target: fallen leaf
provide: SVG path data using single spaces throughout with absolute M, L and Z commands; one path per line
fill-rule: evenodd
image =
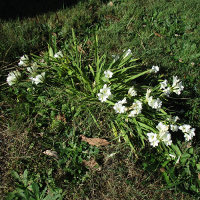
M 101 169 L 101 168 L 97 162 L 96 162 L 94 158 L 92 158 L 92 159 L 88 161 L 84 160 L 83 159 L 83 164 L 88 168 L 92 170 L 100 171 Z
M 57 159 L 58 159 L 58 155 L 56 151 L 47 150 L 43 152 L 44 154 L 49 156 L 54 157 Z
M 154 32 L 155 36 L 162 37 L 162 35 L 160 35 L 160 34 L 155 32 L 155 34 Z
M 93 146 L 98 146 L 96 147 L 101 146 L 105 146 L 110 144 L 107 140 L 98 138 L 87 138 L 86 136 L 82 135 L 80 135 L 80 136 L 83 142 L 84 141 L 88 143 Z
M 200 180 L 200 173 L 198 173 L 198 180 Z

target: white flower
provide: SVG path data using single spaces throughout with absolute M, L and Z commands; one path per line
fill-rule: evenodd
M 45 78 L 45 72 L 42 73 L 34 77 L 30 77 L 30 78 L 32 81 L 32 83 L 36 84 L 36 85 L 40 83 L 43 83 Z
M 132 97 L 132 96 L 136 96 L 137 95 L 137 91 L 133 88 L 135 87 L 131 87 L 130 89 L 129 87 L 128 95 Z
M 150 132 L 152 133 L 147 133 L 148 139 L 150 143 L 151 147 L 152 145 L 153 147 L 158 146 L 159 141 L 157 137 L 157 134 L 155 133 Z
M 184 136 L 186 141 L 190 141 L 192 138 L 189 134 L 185 133 Z
M 21 74 L 18 70 L 14 71 L 13 71 L 9 73 L 7 78 L 7 82 L 10 86 L 15 84 L 18 80 L 20 78 Z
M 152 66 L 151 72 L 156 73 L 159 71 L 159 67 L 157 66 Z
M 99 99 L 101 102 L 105 102 L 107 100 L 108 96 L 104 94 L 100 93 L 96 94 L 98 95 Z
M 148 88 L 146 94 L 146 101 L 148 101 L 150 96 L 150 94 L 152 90 Z
M 173 76 L 173 82 L 172 87 L 175 87 L 180 80 L 179 80 L 177 76 Z
M 159 109 L 160 109 L 162 105 L 162 101 L 158 98 L 157 99 L 153 99 L 152 95 L 151 97 L 148 98 L 148 105 L 153 108 L 158 110 Z
M 177 116 L 175 116 L 172 118 L 172 122 L 176 123 L 180 118 Z
M 122 105 L 124 104 L 122 104 L 118 102 L 117 104 L 116 102 L 113 108 L 116 112 L 117 113 L 125 113 L 127 109 L 126 108 L 126 107 Z
M 163 91 L 164 95 L 165 94 L 168 98 L 171 92 L 171 88 L 169 86 L 167 89 L 166 87 Z
M 63 55 L 62 51 L 60 51 L 54 54 L 54 58 L 59 58 L 63 57 Z
M 182 81 L 179 80 L 177 76 L 173 76 L 173 82 L 172 86 L 173 92 L 174 92 L 178 95 L 180 95 L 181 92 L 184 88 L 183 84 L 182 86 Z
M 194 137 L 195 135 L 195 128 L 193 128 L 189 130 L 188 133 L 191 137 Z
M 191 126 L 187 124 L 183 124 L 185 125 L 179 126 L 179 129 L 184 133 L 188 133 L 190 130 Z
M 100 89 L 100 93 L 97 94 L 99 98 L 99 99 L 101 102 L 105 102 L 107 99 L 108 98 L 112 95 L 111 94 L 110 87 L 107 87 L 107 83 L 106 85 L 105 83 L 102 89 Z
M 134 109 L 130 112 L 129 117 L 135 117 L 139 114 L 141 113 L 142 107 L 142 102 L 138 100 L 134 103 L 133 103 L 131 107 L 130 108 L 130 109 Z
M 106 70 L 108 71 L 104 71 L 105 77 L 106 78 L 110 78 L 114 75 L 113 74 L 110 70 Z
M 111 94 L 110 87 L 107 87 L 107 83 L 106 85 L 105 83 L 102 89 L 100 89 L 100 93 L 101 93 L 107 96 L 108 98 Z
M 166 125 L 161 122 L 159 122 L 159 123 L 156 127 L 159 131 L 160 132 L 165 133 L 166 131 L 167 133 L 169 129 L 169 125 Z
M 161 84 L 160 90 L 161 89 L 165 89 L 167 87 L 168 83 L 168 82 L 169 81 L 165 80 L 159 84 Z
M 164 132 L 160 132 L 159 135 L 160 140 L 164 142 L 167 146 L 172 144 L 171 135 L 168 131 Z
M 116 112 L 117 113 L 124 113 L 128 110 L 127 109 L 124 105 L 123 107 L 123 104 L 127 103 L 126 98 L 122 99 L 124 100 L 119 101 L 116 103 L 115 104 L 113 108 Z
M 122 51 L 126 53 L 124 54 L 123 58 L 127 58 L 125 57 L 132 55 L 132 53 L 130 49 L 129 48 L 126 52 L 124 51 L 126 50 Z
M 18 66 L 27 66 L 29 62 L 29 59 L 27 55 L 23 55 L 20 59 L 20 63 L 19 61 Z
M 174 87 L 173 88 L 173 92 L 177 94 L 178 95 L 180 95 L 182 90 L 184 89 L 184 85 L 183 87 L 182 82 L 181 82 L 177 83 L 178 84 Z
M 171 131 L 176 132 L 178 131 L 179 127 L 176 125 L 170 125 L 170 127 Z
M 38 63 L 34 62 L 31 67 L 27 67 L 27 71 L 32 74 L 36 72 L 37 70 L 37 64 Z
M 123 104 L 127 103 L 126 96 L 124 99 L 118 102 L 119 104 Z

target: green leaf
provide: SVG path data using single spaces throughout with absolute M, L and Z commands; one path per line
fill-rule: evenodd
M 48 44 L 48 51 L 49 57 L 53 57 L 54 55 L 53 50 Z
M 20 182 L 22 182 L 22 181 L 19 175 L 16 171 L 12 171 L 11 174 L 12 176 Z
M 129 78 L 125 79 L 124 82 L 126 83 L 139 77 L 144 75 L 145 74 L 149 73 L 150 70 L 146 70 L 146 71 L 140 73 L 130 77 L 129 75 Z
M 37 200 L 41 199 L 40 198 L 40 196 L 39 187 L 37 183 L 34 183 L 31 185 L 33 190 L 33 194 L 35 195 L 36 199 Z

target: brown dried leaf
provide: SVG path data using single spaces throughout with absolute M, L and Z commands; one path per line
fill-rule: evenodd
M 92 158 L 92 159 L 88 161 L 84 160 L 83 159 L 83 164 L 88 168 L 92 170 L 95 170 L 100 171 L 101 169 L 101 168 L 97 162 L 96 162 L 94 158 Z
M 83 142 L 84 141 L 88 143 L 93 146 L 98 146 L 96 147 L 101 146 L 105 146 L 110 144 L 107 140 L 98 138 L 87 138 L 86 136 L 82 135 L 80 135 L 80 136 Z
M 155 32 L 154 34 L 156 35 L 154 36 L 161 37 L 163 36 L 161 35 L 160 34 Z
M 57 159 L 58 159 L 58 155 L 56 151 L 47 150 L 43 152 L 45 154 L 49 156 L 54 157 Z
M 165 168 L 160 168 L 160 170 L 162 173 L 165 172 Z

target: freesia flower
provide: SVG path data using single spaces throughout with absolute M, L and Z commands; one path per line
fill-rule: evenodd
M 164 89 L 168 86 L 168 82 L 169 81 L 165 80 L 159 84 L 161 85 L 160 89 Z
M 20 59 L 20 63 L 19 61 L 18 66 L 22 66 L 26 67 L 28 65 L 29 61 L 29 59 L 27 55 L 23 55 Z
M 148 105 L 153 108 L 158 110 L 159 109 L 160 109 L 162 105 L 162 101 L 158 98 L 157 99 L 153 99 L 152 95 L 151 97 L 148 98 Z
M 17 70 L 15 71 L 13 71 L 9 73 L 7 78 L 7 82 L 10 86 L 15 84 L 21 76 L 21 73 Z
M 36 84 L 36 85 L 40 83 L 43 83 L 45 78 L 45 72 L 42 73 L 34 77 L 30 77 L 30 78 L 32 81 L 32 83 Z
M 127 107 L 123 106 L 123 104 L 119 103 L 115 103 L 115 104 L 113 108 L 116 112 L 117 113 L 125 113 L 126 112 L 126 108 Z
M 141 113 L 142 107 L 142 102 L 138 100 L 134 103 L 133 103 L 131 107 L 130 108 L 130 109 L 134 109 L 130 112 L 129 117 L 135 117 L 139 114 Z
M 109 70 L 105 71 L 104 72 L 106 78 L 111 78 L 113 75 L 113 73 Z
M 63 55 L 62 51 L 60 51 L 54 54 L 54 58 L 59 58 L 63 57 Z
M 159 71 L 159 67 L 157 66 L 152 66 L 151 72 L 156 73 Z
M 171 88 L 169 87 L 168 87 L 163 90 L 164 96 L 165 94 L 168 98 L 171 92 Z
M 128 110 L 127 109 L 124 105 L 123 107 L 123 104 L 127 103 L 126 98 L 122 99 L 124 100 L 119 101 L 116 103 L 115 104 L 113 108 L 116 112 L 117 113 L 124 113 Z
M 182 81 L 179 80 L 177 76 L 173 76 L 173 82 L 172 86 L 173 92 L 174 92 L 178 95 L 180 95 L 181 92 L 184 88 L 183 84 L 182 86 Z
M 129 48 L 126 52 L 124 49 L 125 54 L 124 54 L 123 58 L 127 58 L 125 57 L 132 55 L 132 53 L 130 49 Z
M 152 90 L 148 88 L 146 94 L 146 100 L 148 103 L 150 96 L 150 94 Z
M 170 127 L 171 131 L 176 132 L 178 131 L 179 127 L 176 125 L 170 125 Z
M 129 87 L 128 95 L 132 97 L 132 96 L 136 96 L 137 95 L 137 91 L 133 88 L 135 87 L 131 87 L 130 89 Z
M 184 133 L 186 133 L 190 130 L 191 126 L 187 124 L 183 124 L 185 125 L 179 126 L 179 129 Z
M 166 125 L 161 122 L 159 122 L 159 123 L 156 127 L 159 131 L 160 132 L 164 133 L 168 131 L 169 129 L 169 125 Z
M 159 139 L 165 143 L 165 145 L 169 146 L 170 145 L 172 144 L 171 135 L 168 131 L 164 132 L 159 132 Z
M 99 99 L 101 102 L 105 102 L 107 99 L 108 98 L 112 95 L 111 94 L 110 87 L 107 87 L 107 83 L 106 85 L 105 83 L 102 89 L 100 89 L 100 93 L 97 94 L 99 98 Z
M 152 133 L 147 133 L 148 139 L 150 143 L 151 147 L 152 145 L 153 147 L 158 146 L 159 141 L 157 137 L 157 134 L 155 133 L 150 132 Z
M 32 74 L 36 72 L 38 67 L 37 68 L 37 64 L 38 63 L 34 62 L 31 67 L 27 67 L 27 71 Z

